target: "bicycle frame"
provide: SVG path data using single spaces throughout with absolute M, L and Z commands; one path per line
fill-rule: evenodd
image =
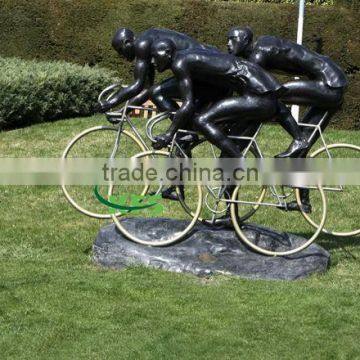
M 271 206 L 286 209 L 287 205 L 286 200 L 291 194 L 285 194 L 283 185 L 281 188 L 283 193 L 278 192 L 275 186 L 269 186 L 269 187 L 274 198 L 278 201 L 275 203 L 252 201 L 237 200 L 237 201 L 222 198 L 225 191 L 225 186 L 222 186 L 216 194 L 211 187 L 207 185 L 206 188 L 213 198 L 220 202 L 233 203 L 235 202 L 241 204 L 256 206 Z M 258 143 L 257 138 L 263 126 L 262 122 L 255 130 L 252 136 L 246 136 L 228 135 L 229 138 L 236 141 L 241 141 L 245 140 L 249 142 L 243 152 L 244 157 L 253 147 L 262 159 L 264 157 Z M 299 126 L 304 127 L 312 128 L 313 130 L 309 138 L 309 142 L 313 139 L 317 132 L 321 135 L 319 136 L 326 149 L 327 154 L 331 159 L 331 155 L 328 149 L 321 127 L 328 113 L 326 113 L 317 125 L 303 123 L 299 123 Z M 152 118 L 147 122 L 146 129 L 146 133 L 149 139 L 154 142 L 153 130 L 156 125 L 167 118 L 174 113 L 161 113 Z M 176 140 L 178 133 L 202 135 L 197 132 L 183 129 L 179 129 L 173 138 L 169 147 L 169 152 L 172 153 L 176 147 L 186 159 L 188 157 Z M 340 186 L 339 188 L 325 187 L 322 189 L 330 191 L 341 191 L 344 189 Z M 307 186 L 308 189 L 317 189 L 317 186 Z M 211 144 L 213 156 L 215 156 L 214 146 Z M 212 211 L 209 206 L 206 207 L 211 211 Z
M 127 102 L 123 108 L 119 110 L 106 113 L 107 117 L 111 119 L 119 120 L 119 129 L 115 144 L 111 158 L 114 158 L 119 146 L 120 140 L 121 132 L 125 123 L 129 125 L 132 131 L 147 150 L 151 150 L 130 118 L 126 114 L 127 110 L 132 109 L 154 111 L 153 108 L 138 106 L 129 106 Z M 229 138 L 236 141 L 241 141 L 245 140 L 249 142 L 243 152 L 244 157 L 253 147 L 262 159 L 263 157 L 262 153 L 257 141 L 257 137 L 261 131 L 263 123 L 258 125 L 252 136 L 245 136 L 229 135 Z M 271 194 L 277 199 L 277 203 L 254 202 L 241 200 L 235 201 L 241 204 L 246 204 L 256 206 L 262 205 L 265 206 L 273 206 L 283 208 L 287 207 L 285 199 L 291 194 L 285 194 L 283 186 L 281 195 L 274 186 L 270 186 Z M 327 111 L 317 125 L 298 122 L 299 126 L 313 129 L 313 130 L 308 140 L 311 141 L 318 131 L 321 140 L 326 150 L 327 156 L 331 159 L 331 155 L 327 146 L 321 127 L 329 113 Z M 156 142 L 153 135 L 153 130 L 156 125 L 175 113 L 165 112 L 156 115 L 148 120 L 146 124 L 146 135 L 152 142 Z M 189 134 L 194 134 L 199 135 L 199 132 L 183 129 L 179 129 L 173 138 L 169 147 L 169 152 L 173 153 L 175 147 L 185 158 L 189 158 L 176 140 L 178 133 Z M 221 198 L 226 190 L 223 185 L 216 194 L 210 186 L 205 186 L 213 198 L 220 202 L 234 202 L 231 200 Z M 122 85 L 114 84 L 104 90 L 99 96 L 99 103 L 106 93 L 112 92 L 107 96 L 107 101 L 115 94 L 114 89 Z M 324 190 L 333 191 L 340 191 L 344 190 L 341 186 L 336 188 L 332 187 L 324 187 Z M 211 143 L 212 154 L 215 156 L 215 149 Z M 316 186 L 309 186 L 308 189 L 316 189 Z
M 125 124 L 128 124 L 131 129 L 137 138 L 145 148 L 147 150 L 151 150 L 144 140 L 140 133 L 133 122 L 127 114 L 127 110 L 138 110 L 152 112 L 156 110 L 153 108 L 141 106 L 130 105 L 128 100 L 123 107 L 117 110 L 104 113 L 111 123 L 118 123 L 118 131 L 115 143 L 110 159 L 113 159 L 119 147 L 121 134 Z M 106 88 L 99 94 L 98 98 L 98 102 L 103 105 L 103 98 L 106 98 L 106 101 L 108 101 L 114 96 L 117 91 L 119 87 L 125 88 L 127 86 L 124 86 L 119 83 L 116 83 L 111 85 Z
M 127 101 L 124 107 L 117 111 L 107 112 L 106 115 L 109 119 L 112 119 L 111 122 L 117 122 L 118 131 L 115 143 L 110 159 L 113 159 L 119 147 L 121 134 L 125 124 L 129 125 L 129 126 L 137 138 L 145 148 L 148 151 L 152 149 L 148 146 L 133 122 L 130 118 L 126 113 L 128 109 L 135 110 L 139 110 L 156 111 L 152 108 L 139 106 L 129 106 Z

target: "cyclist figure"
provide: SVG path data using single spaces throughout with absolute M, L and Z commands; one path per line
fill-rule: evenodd
M 257 64 L 267 70 L 280 71 L 300 76 L 305 75 L 308 80 L 296 80 L 282 84 L 287 91 L 281 96 L 281 101 L 288 104 L 306 105 L 310 107 L 301 122 L 317 125 L 322 121 L 321 128 L 323 132 L 333 116 L 340 108 L 343 102 L 343 97 L 347 84 L 346 76 L 341 68 L 328 57 L 319 54 L 303 46 L 288 40 L 273 36 L 260 36 L 255 43 L 253 39 L 253 33 L 250 27 L 234 27 L 228 33 L 228 52 Z M 309 190 L 301 189 L 301 199 L 305 211 L 310 212 Z M 318 139 L 320 135 L 317 131 L 305 150 L 300 153 L 299 157 L 305 157 L 313 145 Z M 287 205 L 289 210 L 298 210 L 297 202 L 291 202 Z M 305 129 L 304 133 L 307 138 L 312 134 L 313 128 Z
M 196 48 L 179 51 L 171 40 L 157 40 L 152 47 L 152 59 L 158 71 L 162 72 L 170 68 L 178 82 L 183 102 L 181 108 L 176 112 L 169 130 L 164 134 L 157 137 L 154 147 L 159 148 L 165 147 L 171 140 L 178 129 L 191 120 L 194 128 L 199 131 L 213 144 L 229 157 L 240 157 L 241 153 L 234 142 L 222 131 L 219 124 L 225 121 L 247 122 L 268 120 L 276 116 L 283 117 L 282 111 L 285 106 L 278 101 L 283 89 L 277 80 L 256 64 L 241 60 L 232 55 L 201 48 Z M 218 88 L 227 88 L 239 94 L 238 96 L 223 98 L 199 113 L 195 113 L 194 90 L 198 83 L 207 84 L 210 92 Z M 291 148 L 290 156 L 303 150 L 307 147 L 307 143 L 303 138 L 302 134 L 294 119 L 286 114 L 286 121 L 291 120 L 288 129 L 294 139 Z
M 166 29 L 151 28 L 135 36 L 132 30 L 125 28 L 120 28 L 116 32 L 112 40 L 112 45 L 119 55 L 123 56 L 129 61 L 135 60 L 134 75 L 134 82 L 129 86 L 121 90 L 116 94 L 107 102 L 103 104 L 99 110 L 102 112 L 108 111 L 117 104 L 130 100 L 130 105 L 141 105 L 151 97 L 152 100 L 160 111 L 174 111 L 179 107 L 174 99 L 179 94 L 177 80 L 172 78 L 166 80 L 158 86 L 151 88 L 154 82 L 154 68 L 151 62 L 151 56 L 150 52 L 152 43 L 159 39 L 166 39 L 170 40 L 174 43 L 177 50 L 197 48 L 205 48 L 217 51 L 217 49 L 200 43 L 186 34 Z
M 215 48 L 207 45 L 202 44 L 185 34 L 166 29 L 151 28 L 141 33 L 137 37 L 130 29 L 124 28 L 120 28 L 116 32 L 112 40 L 112 45 L 119 55 L 123 56 L 129 61 L 135 60 L 134 75 L 134 83 L 128 87 L 121 90 L 117 93 L 107 102 L 103 103 L 98 110 L 102 112 L 108 111 L 113 107 L 130 99 L 129 105 L 141 105 L 150 98 L 159 110 L 172 112 L 176 111 L 179 107 L 176 100 L 180 100 L 180 93 L 177 80 L 173 77 L 168 79 L 153 87 L 154 81 L 154 67 L 151 61 L 151 46 L 153 42 L 159 39 L 169 39 L 174 43 L 177 49 L 205 48 L 214 51 L 220 51 Z M 210 102 L 228 95 L 228 89 L 219 89 L 215 92 L 209 93 L 207 87 L 198 86 L 196 90 L 196 103 L 199 108 Z M 188 152 L 192 142 L 197 140 L 195 136 L 189 136 L 184 139 L 178 139 L 178 142 L 182 144 L 185 152 Z M 173 186 L 163 191 L 162 196 L 176 201 L 177 197 Z
M 341 68 L 328 57 L 319 54 L 289 40 L 273 36 L 261 36 L 253 43 L 253 33 L 250 27 L 234 27 L 228 33 L 228 52 L 257 64 L 267 70 L 280 71 L 300 76 L 303 75 L 309 79 L 288 82 L 283 85 L 286 90 L 280 99 L 285 103 L 311 106 L 301 122 L 312 124 L 318 124 L 323 118 L 322 129 L 323 131 L 326 127 L 334 114 L 342 105 L 344 92 L 347 85 L 347 81 L 346 76 Z M 307 148 L 300 154 L 304 158 L 313 144 L 317 141 L 319 134 L 316 134 Z M 305 134 L 309 136 L 313 130 L 305 130 Z

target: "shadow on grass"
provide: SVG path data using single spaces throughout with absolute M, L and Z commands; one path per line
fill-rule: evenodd
M 355 248 L 360 251 L 360 235 L 355 236 L 339 237 L 331 235 L 326 234 L 322 233 L 314 242 L 328 251 L 337 250 L 341 250 L 348 255 L 354 259 L 359 259 L 360 257 L 359 255 L 354 253 L 350 251 L 350 248 Z M 306 238 L 308 238 L 313 234 L 309 233 L 297 233 L 296 235 Z

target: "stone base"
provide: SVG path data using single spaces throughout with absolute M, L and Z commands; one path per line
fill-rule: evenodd
M 313 244 L 301 252 L 287 257 L 274 257 L 264 256 L 249 249 L 237 236 L 233 230 L 213 228 L 200 224 L 195 227 L 185 240 L 166 247 L 153 247 L 141 245 L 128 240 L 111 224 L 102 228 L 99 233 L 93 246 L 94 261 L 101 266 L 112 268 L 121 269 L 131 265 L 142 265 L 177 272 L 191 273 L 200 276 L 206 276 L 220 274 L 236 275 L 248 279 L 273 279 L 291 280 L 304 278 L 314 273 L 324 273 L 328 267 L 330 262 L 330 254 L 320 246 Z M 156 219 L 130 218 L 124 220 L 127 228 L 131 228 L 143 234 L 155 234 L 159 236 L 168 228 L 175 228 L 182 225 L 185 221 L 170 219 Z M 292 234 L 282 234 L 254 225 L 250 225 L 245 229 L 246 233 L 261 242 L 266 242 L 272 245 L 279 243 L 284 247 L 284 239 L 289 243 L 301 243 L 305 240 Z

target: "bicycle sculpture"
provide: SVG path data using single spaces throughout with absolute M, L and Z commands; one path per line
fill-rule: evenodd
M 164 29 L 150 29 L 136 37 L 130 29 L 118 29 L 113 40 L 113 46 L 118 53 L 130 61 L 135 60 L 134 83 L 127 87 L 115 84 L 104 90 L 99 97 L 99 111 L 105 112 L 112 126 L 96 126 L 83 131 L 70 142 L 63 154 L 63 158 L 70 156 L 81 139 L 90 134 L 101 132 L 109 133 L 114 143 L 110 158 L 125 155 L 140 159 L 189 157 L 202 146 L 209 145 L 203 154 L 207 157 L 264 157 L 258 141 L 263 122 L 274 119 L 294 138 L 287 150 L 277 157 L 306 157 L 317 140 L 322 141 L 322 147 L 309 155 L 312 157 L 326 156 L 331 158 L 334 150 L 347 150 L 356 154 L 360 150 L 359 146 L 347 144 L 327 144 L 323 133 L 331 117 L 341 105 L 347 81 L 341 69 L 328 58 L 286 40 L 270 36 L 260 37 L 254 45 L 251 28 L 233 28 L 228 34 L 228 55 L 211 46 L 201 44 L 184 34 Z M 183 239 L 199 221 L 210 226 L 217 226 L 231 223 L 239 237 L 251 248 L 265 255 L 288 255 L 301 251 L 312 243 L 321 232 L 339 236 L 358 235 L 360 228 L 355 228 L 344 231 L 324 228 L 327 214 L 326 192 L 345 192 L 345 187 L 315 186 L 297 188 L 289 186 L 265 186 L 251 193 L 251 200 L 240 186 L 201 186 L 179 185 L 166 188 L 160 184 L 152 193 L 157 194 L 178 204 L 190 218 L 174 229 L 167 229 L 166 236 L 156 234 L 139 236 L 139 231 L 126 225 L 126 218 L 119 213 L 100 213 L 89 210 L 77 203 L 68 190 L 67 186 L 62 186 L 65 196 L 74 207 L 85 215 L 100 219 L 112 218 L 120 232 L 133 241 L 150 246 L 168 245 Z M 294 248 L 268 248 L 256 239 L 250 238 L 246 231 L 247 222 L 261 207 L 276 208 L 287 211 L 296 210 L 295 214 L 301 214 L 314 230 L 301 245 Z M 144 131 L 136 126 L 128 114 L 134 109 L 147 109 L 140 105 L 150 98 L 162 112 L 148 120 Z M 282 85 L 266 70 L 281 70 L 292 74 L 308 76 L 309 80 L 296 80 Z M 302 121 L 298 124 L 285 104 L 298 104 L 311 106 Z M 155 68 L 160 72 L 170 68 L 174 76 L 157 85 L 153 85 Z M 319 200 L 318 216 L 315 220 L 309 194 L 315 194 Z M 166 119 L 172 123 L 165 133 L 155 136 L 154 129 L 159 126 L 163 129 Z M 139 196 L 150 193 L 150 186 L 144 185 L 138 191 Z M 108 196 L 113 195 L 114 185 L 109 183 Z M 125 101 L 125 106 L 117 110 L 110 110 Z M 132 142 L 132 146 L 122 146 L 124 140 Z M 245 205 L 247 210 L 240 213 L 240 206 Z M 270 200 L 265 200 L 265 196 L 270 196 Z

